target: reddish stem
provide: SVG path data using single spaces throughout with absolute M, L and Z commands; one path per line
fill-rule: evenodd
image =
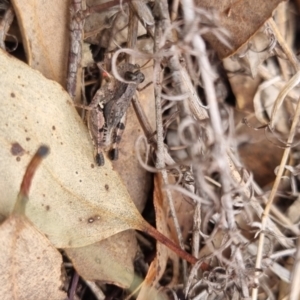
M 155 239 L 163 244 L 178 255 L 180 257 L 188 262 L 192 264 L 194 264 L 199 261 L 198 260 L 197 258 L 183 250 L 177 245 L 157 230 L 153 227 L 149 225 L 143 230 L 143 231 L 147 233 Z M 204 271 L 208 270 L 211 268 L 210 267 L 207 263 L 203 262 L 200 266 L 200 268 Z
M 39 165 L 44 157 L 48 154 L 49 150 L 50 149 L 46 146 L 40 146 L 28 165 L 21 184 L 20 190 L 20 194 L 21 194 L 26 197 L 28 197 L 29 192 L 32 180 L 35 173 Z

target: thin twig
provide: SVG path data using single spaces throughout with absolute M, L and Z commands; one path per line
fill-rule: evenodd
M 289 3 L 285 2 L 283 2 L 278 5 L 276 12 L 276 18 L 278 26 L 278 30 L 283 38 L 286 38 L 287 31 L 288 29 L 288 25 L 290 25 L 286 19 L 289 12 L 288 5 L 289 7 Z M 290 74 L 290 66 L 287 60 L 284 60 L 278 57 L 278 62 L 281 70 L 282 76 L 286 82 L 289 80 Z M 290 32 L 290 27 L 289 30 Z
M 167 173 L 165 169 L 165 152 L 162 116 L 161 96 L 161 92 L 162 72 L 159 59 L 154 59 L 154 90 L 155 94 L 156 116 L 157 149 L 156 154 L 156 168 L 161 171 L 164 185 L 168 185 L 168 177 Z M 165 28 L 163 25 L 170 24 L 168 9 L 168 4 L 166 0 L 156 1 L 157 9 L 157 13 L 161 20 L 157 22 L 155 30 L 154 47 L 154 54 L 160 50 L 160 45 L 161 37 Z M 181 249 L 184 250 L 184 244 L 182 234 L 176 212 L 171 192 L 168 188 L 166 193 L 170 210 L 170 214 L 173 220 L 179 243 Z M 184 269 L 183 271 L 185 279 L 186 271 L 186 264 L 184 261 Z
M 279 44 L 283 50 L 286 55 L 288 59 L 294 67 L 295 71 L 299 71 L 300 69 L 300 65 L 297 59 L 297 58 L 291 50 L 289 46 L 287 44 L 279 31 L 275 22 L 272 17 L 268 20 L 268 24 L 271 28 Z
M 13 8 L 11 4 L 8 4 L 8 6 L 5 11 L 5 13 L 1 20 L 0 25 L 0 49 L 1 47 L 4 51 L 6 49 L 5 44 L 5 39 L 8 31 L 14 19 L 14 12 Z
M 193 231 L 192 248 L 192 255 L 196 257 L 197 258 L 199 258 L 199 251 L 200 241 L 201 235 L 200 237 L 201 221 L 201 204 L 199 203 L 197 203 L 194 213 Z
M 69 294 L 69 298 L 67 299 L 71 300 L 74 300 L 76 295 L 76 292 L 79 280 L 79 276 L 77 272 L 75 270 L 73 276 L 70 289 Z
M 80 66 L 82 55 L 82 43 L 83 39 L 84 17 L 82 14 L 82 10 L 83 0 L 72 0 L 71 8 L 70 10 L 71 14 L 70 35 L 70 46 L 68 67 L 67 84 L 67 91 L 72 99 L 75 100 L 76 94 L 77 77 L 78 69 L 79 64 Z
M 104 294 L 100 288 L 99 288 L 95 282 L 86 280 L 85 282 L 91 290 L 96 298 L 98 300 L 104 300 L 106 298 Z
M 299 299 L 300 291 L 299 279 L 300 277 L 300 237 L 298 237 L 297 242 L 297 249 L 295 257 L 295 262 L 293 268 L 291 279 L 291 286 L 290 291 L 289 300 L 297 300 Z
M 180 0 L 175 0 L 172 2 L 171 13 L 171 20 L 172 22 L 176 20 L 178 15 L 179 1 Z
M 275 116 L 277 112 L 282 104 L 285 98 L 292 89 L 299 84 L 300 80 L 300 69 L 289 81 L 282 89 L 278 95 L 276 99 L 272 110 L 271 117 L 270 127 L 273 129 L 274 128 L 274 124 L 276 120 Z

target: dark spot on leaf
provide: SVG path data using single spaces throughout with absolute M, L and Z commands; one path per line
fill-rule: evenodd
M 42 194 L 43 197 L 45 197 L 45 194 Z
M 52 129 L 52 130 L 56 130 L 56 128 L 53 124 Z
M 88 223 L 92 223 L 101 219 L 100 216 L 96 215 L 96 216 L 91 217 L 88 219 Z
M 61 145 L 63 145 L 63 142 L 61 142 Z
M 94 164 L 91 164 L 91 168 L 94 168 L 95 167 Z
M 17 143 L 13 143 L 11 147 L 11 151 L 12 155 L 17 156 L 21 156 L 23 155 L 25 151 L 20 144 L 16 142 Z
M 79 180 L 79 182 L 82 182 L 82 180 Z
M 16 157 L 16 161 L 18 162 L 22 159 L 20 157 Z
M 27 129 L 23 130 L 26 132 L 27 132 Z
M 107 184 L 105 184 L 105 188 L 108 192 L 109 188 L 109 185 Z
M 48 205 L 46 205 L 46 210 L 49 211 L 50 210 L 50 206 Z
M 27 136 L 26 141 L 30 141 L 30 138 L 28 137 Z
M 15 96 L 15 94 L 13 92 L 10 94 L 13 99 Z
M 76 171 L 75 174 L 78 174 L 78 171 Z

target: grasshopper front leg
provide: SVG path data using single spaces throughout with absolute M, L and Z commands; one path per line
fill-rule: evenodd
M 87 116 L 87 121 L 89 130 L 93 141 L 96 154 L 95 156 L 95 160 L 98 166 L 103 166 L 105 161 L 104 159 L 103 150 L 103 144 L 105 132 L 105 121 L 102 109 L 99 104 L 95 109 L 88 111 Z
M 87 123 L 88 127 L 94 146 L 96 154 L 95 155 L 95 160 L 98 166 L 103 166 L 105 162 L 103 152 L 103 146 L 105 134 L 105 121 L 103 111 L 103 106 L 102 102 L 104 98 L 102 97 L 104 96 L 102 90 L 99 89 L 96 93 L 91 102 L 88 106 L 84 105 L 75 104 L 75 106 L 82 108 L 88 111 L 87 114 Z

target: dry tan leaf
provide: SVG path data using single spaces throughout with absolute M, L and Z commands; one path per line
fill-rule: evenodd
M 99 0 L 88 0 L 87 2 L 88 8 L 97 5 L 103 5 L 102 11 L 91 14 L 87 17 L 84 28 L 85 41 L 92 44 L 99 44 L 99 40 L 101 40 L 101 46 L 112 50 L 117 48 L 117 46 L 127 41 L 128 31 L 128 18 L 129 12 L 127 3 L 122 4 L 122 9 L 121 11 L 119 3 L 114 6 L 107 8 L 104 7 L 107 1 Z M 138 36 L 145 35 L 146 31 L 144 27 L 139 23 L 138 30 Z M 103 32 L 107 28 L 109 29 Z
M 219 27 L 227 30 L 230 35 L 229 41 L 232 48 L 231 49 L 222 43 L 211 31 L 203 36 L 218 53 L 221 58 L 224 58 L 231 55 L 248 41 L 263 24 L 271 17 L 272 13 L 276 8 L 280 2 L 284 0 L 272 0 L 268 1 L 260 0 L 255 0 L 235 1 L 227 0 L 221 2 L 217 0 L 214 1 L 210 0 L 197 0 L 195 2 L 197 6 L 212 11 L 218 11 L 218 23 Z
M 167 264 L 168 256 L 168 250 L 164 246 L 157 242 L 156 256 L 150 265 L 146 276 L 137 299 L 138 300 L 144 300 L 156 299 L 158 296 L 158 299 L 165 299 L 163 294 L 158 292 L 159 291 L 155 289 L 157 284 L 163 275 Z M 159 231 L 165 234 L 169 234 L 169 231 L 167 227 L 166 218 L 164 208 L 164 198 L 165 196 L 162 190 L 162 181 L 161 174 L 157 173 L 154 180 L 154 204 L 156 216 L 156 226 Z
M 245 75 L 238 71 L 242 68 L 239 62 L 235 61 L 230 58 L 225 58 L 223 62 L 225 69 L 234 74 L 229 76 L 228 77 L 229 81 L 233 92 L 236 98 L 237 108 L 245 112 L 254 112 L 253 103 L 253 99 L 259 85 L 262 79 L 257 75 L 254 79 L 249 76 Z
M 38 70 L 43 73 L 45 77 L 54 80 L 59 83 L 64 87 L 66 86 L 67 60 L 69 48 L 69 2 L 57 0 L 53 1 L 37 1 L 33 0 L 27 1 L 13 0 L 12 2 L 18 21 L 21 30 L 22 40 L 27 57 L 28 63 L 31 67 Z
M 94 165 L 93 152 L 93 147 L 86 129 L 73 106 L 69 97 L 57 83 L 45 79 L 42 75 L 16 59 L 1 51 L 0 56 L 0 86 L 2 94 L 1 114 L 6 117 L 1 118 L 1 151 L 0 155 L 2 178 L 0 188 L 4 193 L 0 203 L 0 211 L 3 216 L 9 215 L 18 192 L 22 173 L 31 155 L 40 144 L 47 144 L 51 146 L 51 153 L 39 171 L 33 184 L 31 200 L 26 209 L 26 214 L 39 230 L 46 234 L 52 243 L 57 247 L 66 248 L 83 246 L 97 242 L 121 231 L 131 228 L 139 228 L 144 221 L 136 209 L 118 175 L 114 172 L 108 159 L 104 168 L 99 168 Z
M 192 202 L 188 197 L 184 196 L 180 193 L 175 190 L 172 190 L 172 195 L 177 217 L 180 227 L 182 234 L 184 242 L 187 240 L 188 236 L 191 232 L 193 225 L 194 206 Z M 166 221 L 170 230 L 171 239 L 177 241 L 177 235 L 173 220 L 170 214 L 170 209 L 167 203 L 167 199 L 164 199 L 164 209 L 165 213 Z M 168 178 L 169 180 L 169 184 L 175 184 L 176 181 L 174 177 L 170 174 Z
M 137 251 L 137 244 L 134 230 L 127 230 L 129 231 L 122 232 L 102 241 L 88 246 L 77 248 L 70 248 L 65 250 L 70 259 L 71 259 L 76 270 L 85 280 L 94 281 L 100 281 L 110 283 L 125 288 L 129 288 L 133 280 L 134 272 L 133 262 Z
M 23 63 L 0 50 L 0 88 L 2 92 L 2 104 L 0 111 L 5 118 L 1 119 L 0 124 L 2 129 L 1 134 L 0 166 L 3 179 L 0 183 L 0 189 L 4 192 L 3 199 L 0 203 L 1 216 L 9 215 L 12 208 L 12 200 L 16 198 L 20 180 L 18 174 L 22 173 L 28 160 L 28 156 L 41 144 L 51 144 L 52 153 L 42 167 L 37 176 L 32 188 L 33 197 L 27 207 L 26 214 L 39 230 L 46 234 L 52 243 L 59 248 L 83 247 L 99 241 L 127 229 L 137 229 L 147 233 L 171 249 L 184 259 L 192 263 L 197 262 L 196 258 L 185 252 L 160 233 L 143 219 L 134 205 L 127 191 L 117 174 L 112 169 L 111 162 L 107 159 L 104 167 L 99 168 L 95 167 L 91 142 L 86 128 L 79 117 L 67 93 L 56 83 L 45 78 L 38 72 L 33 70 Z
M 11 215 L 0 227 L 0 239 L 5 242 L 0 244 L 0 278 L 1 282 L 0 289 L 1 299 L 6 300 L 16 299 L 20 300 L 33 299 L 66 299 L 66 294 L 60 290 L 62 283 L 61 278 L 62 258 L 60 254 L 50 243 L 46 237 L 36 230 L 32 224 L 22 216 Z
M 85 41 L 92 44 L 98 44 L 99 42 L 99 33 L 106 28 L 111 28 L 112 24 L 112 18 L 117 14 L 120 9 L 119 5 L 116 5 L 104 11 L 94 13 L 87 17 L 86 20 L 84 27 L 84 33 Z M 102 5 L 104 1 L 102 0 L 88 0 L 87 2 L 87 6 L 89 7 L 97 5 Z
M 177 283 L 179 274 L 179 258 L 172 252 L 157 242 L 157 255 L 151 264 L 138 297 L 138 300 L 149 299 L 154 299 L 154 295 L 160 299 L 165 299 L 164 293 L 159 293 L 155 288 L 157 284 L 163 275 L 167 264 L 168 258 L 172 260 L 173 270 L 173 276 L 171 284 Z M 170 239 L 177 242 L 177 236 L 173 221 L 170 215 L 170 211 L 165 192 L 162 187 L 163 185 L 161 173 L 156 173 L 154 181 L 154 204 L 156 216 L 156 223 L 157 229 Z M 193 215 L 192 204 L 185 200 L 180 193 L 176 191 L 171 191 L 175 208 L 180 226 L 181 227 L 184 240 L 185 240 L 193 225 Z M 175 179 L 171 174 L 169 177 L 169 183 L 174 185 Z
M 34 175 L 43 158 L 47 155 L 48 151 L 47 147 L 41 146 L 31 160 L 26 169 L 18 195 L 14 204 L 14 209 L 11 216 L 0 226 L 0 239 L 5 242 L 0 244 L 0 276 L 1 284 L 0 289 L 1 299 L 66 299 L 66 294 L 61 290 L 62 284 L 61 278 L 62 264 L 62 258 L 59 252 L 52 246 L 47 238 L 35 229 L 32 223 L 24 216 L 25 206 L 28 201 L 28 195 L 32 181 Z
M 252 128 L 250 128 L 244 124 L 240 124 L 245 116 L 249 122 L 253 127 L 262 125 L 254 119 L 249 117 L 249 114 L 235 111 L 235 118 L 238 125 L 237 134 L 240 144 L 238 150 L 242 161 L 246 168 L 253 173 L 255 181 L 262 187 L 263 187 L 271 183 L 275 179 L 275 175 L 274 171 L 276 167 L 280 162 L 282 156 L 283 150 L 275 145 L 267 139 L 266 134 L 264 130 L 255 130 Z M 256 157 L 260 157 L 259 161 Z M 264 154 L 268 153 L 268 155 Z

